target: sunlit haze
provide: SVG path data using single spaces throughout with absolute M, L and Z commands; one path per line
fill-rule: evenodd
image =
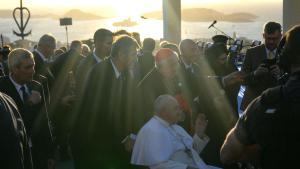
M 65 14 L 72 9 L 79 9 L 80 11 L 88 13 L 86 18 L 80 20 L 74 19 L 73 25 L 69 27 L 69 40 L 80 39 L 86 39 L 91 38 L 95 30 L 99 28 L 106 28 L 115 31 L 122 29 L 139 32 L 142 38 L 147 37 L 158 39 L 163 38 L 163 25 L 161 20 L 150 19 L 144 20 L 139 16 L 146 16 L 148 12 L 162 11 L 162 0 L 23 0 L 23 6 L 27 7 L 31 13 L 31 19 L 26 30 L 32 29 L 32 34 L 26 38 L 36 41 L 42 35 L 47 32 L 54 34 L 59 41 L 65 41 L 65 33 L 63 28 L 61 28 L 58 22 L 58 18 L 63 17 L 71 17 Z M 219 21 L 217 26 L 229 34 L 235 34 L 239 37 L 247 37 L 251 39 L 261 39 L 261 28 L 266 21 L 271 20 L 282 22 L 282 4 L 283 0 L 181 0 L 182 9 L 193 8 L 206 8 L 218 12 L 229 14 L 242 12 L 257 16 L 254 22 L 226 22 Z M 217 33 L 215 30 L 206 28 L 214 18 L 208 18 L 207 20 L 194 22 L 182 22 L 182 38 L 208 38 Z M 7 19 L 0 20 L 0 24 L 6 25 L 0 28 L 1 33 L 13 40 L 17 40 L 18 36 L 14 36 L 11 29 L 18 30 L 9 11 L 5 13 Z M 0 0 L 1 5 L 0 9 L 12 10 L 20 5 L 20 0 Z M 113 23 L 121 21 L 130 18 L 138 25 L 130 27 L 113 26 Z M 82 16 L 81 13 L 77 12 L 77 16 Z M 105 17 L 105 19 L 97 19 L 100 17 Z M 8 24 L 11 28 L 6 28 Z M 90 19 L 91 14 L 93 19 Z
M 141 15 L 142 13 L 156 10 L 160 10 L 162 5 L 162 0 L 50 0 L 23 0 L 23 5 L 31 9 L 40 13 L 43 12 L 50 12 L 62 13 L 69 9 L 77 8 L 91 12 L 91 11 L 99 15 L 106 16 L 134 16 Z M 238 7 L 244 11 L 241 7 L 249 5 L 269 4 L 272 5 L 277 4 L 282 2 L 282 0 L 182 0 L 182 4 L 183 8 L 195 7 L 209 7 L 222 8 L 227 8 L 231 11 Z M 9 9 L 14 8 L 19 5 L 19 0 L 0 0 L 1 5 L 0 9 Z M 234 4 L 234 8 L 230 7 Z M 251 12 L 250 11 L 245 12 Z

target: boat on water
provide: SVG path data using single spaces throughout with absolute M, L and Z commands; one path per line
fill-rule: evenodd
M 125 19 L 119 22 L 115 22 L 114 21 L 113 26 L 120 27 L 130 27 L 138 25 L 138 23 L 134 21 L 131 20 L 131 18 L 127 18 L 129 19 Z

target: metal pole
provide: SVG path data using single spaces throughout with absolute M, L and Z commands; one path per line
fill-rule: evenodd
M 228 37 L 228 39 L 233 40 L 235 39 L 232 38 L 227 34 L 225 32 L 214 26 L 211 27 L 215 28 L 215 30 L 220 32 L 224 35 Z M 217 35 L 217 32 L 216 33 Z
M 21 21 L 20 19 L 21 23 L 21 28 L 24 28 L 23 16 L 23 12 L 22 8 L 23 10 L 23 5 L 22 0 L 20 0 L 20 9 L 21 7 L 20 13 Z M 21 36 L 22 40 L 24 40 L 24 36 Z M 24 30 L 23 29 L 21 33 L 23 33 Z
M 181 0 L 163 0 L 163 23 L 164 39 L 173 43 L 174 43 L 178 44 L 181 40 Z
M 66 32 L 67 44 L 67 49 L 69 49 L 68 36 L 68 29 L 66 25 L 65 29 L 66 27 Z

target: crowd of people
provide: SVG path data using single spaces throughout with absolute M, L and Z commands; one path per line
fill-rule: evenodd
M 212 37 L 212 44 L 205 49 L 192 39 L 184 39 L 178 44 L 164 41 L 159 44 L 152 38 L 146 38 L 141 42 L 138 32 L 130 33 L 124 30 L 113 33 L 109 30 L 101 28 L 94 33 L 93 46 L 88 45 L 79 40 L 72 41 L 69 48 L 63 47 L 57 49 L 56 38 L 50 34 L 45 34 L 40 38 L 36 47 L 32 51 L 22 48 L 11 49 L 8 45 L 2 48 L 0 55 L 0 143 L 1 169 L 54 169 L 58 161 L 73 160 L 75 169 L 123 169 L 140 168 L 163 169 L 202 169 L 224 168 L 237 169 L 258 168 L 293 168 L 297 163 L 297 157 L 292 155 L 299 152 L 299 140 L 297 136 L 300 132 L 297 122 L 299 121 L 300 67 L 300 26 L 295 26 L 283 35 L 281 25 L 270 21 L 265 24 L 263 30 L 264 43 L 247 50 L 243 64 L 240 71 L 229 55 L 226 36 L 220 35 Z M 241 84 L 247 87 L 240 108 L 238 105 L 237 98 Z M 245 111 L 241 116 L 238 112 L 239 108 Z

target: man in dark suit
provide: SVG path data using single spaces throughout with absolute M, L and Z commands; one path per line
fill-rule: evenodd
M 299 136 L 300 130 L 299 125 L 300 115 L 299 117 L 300 103 L 300 50 L 299 46 L 300 42 L 300 25 L 296 25 L 286 33 L 282 43 L 284 47 L 284 51 L 280 56 L 279 64 L 290 70 L 287 83 L 266 90 L 249 105 L 244 113 L 233 128 L 228 133 L 220 152 L 220 156 L 223 163 L 250 162 L 255 161 L 259 162 L 259 168 L 266 169 L 279 169 L 283 168 L 288 169 L 292 169 L 299 164 L 299 157 L 294 155 L 300 151 L 300 143 Z
M 35 68 L 34 80 L 38 81 L 39 82 L 44 86 L 45 92 L 45 96 L 47 99 L 49 104 L 50 102 L 50 90 L 55 79 L 54 75 L 52 73 L 49 68 L 49 60 L 51 56 L 53 56 L 55 48 L 56 48 L 56 41 L 55 37 L 49 34 L 44 34 L 39 40 L 37 47 L 33 52 L 35 64 L 34 70 Z
M 5 76 L 0 78 L 0 91 L 8 95 L 15 101 L 17 106 L 24 121 L 25 126 L 32 143 L 32 147 L 33 157 L 34 163 L 37 169 L 46 167 L 51 155 L 52 151 L 51 146 L 52 146 L 50 138 L 51 134 L 48 127 L 48 118 L 47 114 L 43 113 L 42 108 L 46 108 L 43 103 L 44 103 L 42 99 L 43 93 L 43 89 L 40 83 L 33 81 L 34 69 L 34 61 L 32 53 L 25 49 L 19 48 L 14 50 L 9 54 L 8 59 L 8 64 L 10 73 L 9 76 Z
M 76 98 L 75 93 L 75 80 L 74 73 L 76 70 L 78 64 L 83 57 L 81 54 L 82 46 L 82 42 L 77 40 L 71 42 L 69 51 L 61 55 L 52 63 L 50 68 L 52 73 L 55 77 L 55 82 L 52 87 L 51 97 L 52 101 L 50 105 L 50 110 L 52 118 L 53 116 L 53 121 L 55 125 L 56 142 L 59 147 L 60 156 L 62 160 L 70 158 L 68 151 L 68 138 L 72 122 L 71 119 L 73 111 L 75 99 Z
M 258 46 L 247 50 L 244 62 L 242 67 L 242 71 L 246 73 L 248 76 L 246 79 L 246 87 L 242 101 L 241 105 L 241 109 L 244 110 L 252 100 L 258 96 L 266 89 L 277 85 L 277 80 L 280 75 L 280 71 L 279 67 L 276 63 L 279 58 L 276 58 L 277 54 L 277 47 L 279 43 L 282 36 L 281 24 L 274 22 L 269 22 L 265 24 L 264 29 L 263 38 L 264 36 L 264 44 Z
M 151 38 L 145 38 L 143 42 L 143 44 L 142 49 L 141 49 L 139 54 L 138 55 L 138 62 L 140 70 L 140 78 L 143 78 L 155 65 L 154 57 L 153 52 L 155 48 L 155 40 Z
M 198 78 L 203 76 L 203 72 L 200 71 L 200 68 L 198 64 L 196 64 L 196 60 L 199 59 L 200 55 L 200 53 L 199 49 L 197 45 L 193 40 L 189 39 L 185 39 L 181 41 L 179 47 L 181 55 L 180 56 L 180 60 L 179 62 L 182 69 L 182 72 L 184 77 L 191 87 L 191 88 L 193 95 L 192 97 L 194 97 L 198 96 L 199 92 L 198 88 L 199 88 L 197 81 L 197 77 Z
M 72 71 L 73 73 L 76 72 L 76 69 L 79 63 L 84 57 L 81 53 L 82 51 L 82 42 L 77 40 L 73 40 L 75 41 L 72 41 L 70 46 L 70 50 L 65 53 L 64 53 L 57 58 L 53 63 L 51 63 L 50 69 L 54 76 L 57 78 L 61 75 L 59 74 L 64 74 L 67 72 L 68 72 Z
M 191 118 L 190 103 L 192 102 L 194 93 L 193 93 L 190 85 L 185 78 L 183 71 L 179 63 L 178 57 L 176 53 L 170 49 L 162 48 L 157 53 L 155 57 L 156 66 L 139 82 L 138 86 L 138 90 L 140 93 L 140 97 L 138 105 L 140 105 L 140 109 L 138 112 L 143 114 L 144 117 L 140 117 L 146 122 L 152 117 L 153 109 L 153 103 L 156 98 L 160 95 L 169 94 L 173 96 L 178 100 L 186 118 L 187 122 L 183 124 L 184 128 L 189 132 L 191 128 L 190 123 Z
M 75 73 L 75 75 L 77 87 L 78 92 L 80 93 L 83 89 L 84 82 L 90 69 L 96 64 L 99 63 L 109 56 L 111 50 L 111 46 L 113 41 L 113 33 L 110 31 L 106 29 L 98 29 L 94 34 L 94 42 L 95 48 L 93 52 L 88 56 L 80 62 Z
M 37 47 L 33 52 L 35 64 L 35 67 L 34 67 L 36 74 L 40 74 L 46 76 L 46 78 L 49 74 L 48 70 L 47 70 L 50 57 L 53 56 L 55 48 L 56 48 L 56 38 L 49 34 L 44 34 L 39 40 Z
M 5 169 L 33 169 L 30 149 L 26 132 L 24 124 L 21 116 L 14 101 L 8 96 L 0 92 L 0 133 L 1 137 L 0 142 L 0 155 L 1 161 L 0 168 Z
M 89 73 L 83 97 L 78 98 L 80 104 L 82 103 L 77 114 L 78 118 L 76 125 L 73 131 L 71 139 L 72 149 L 76 169 L 87 168 L 92 169 L 113 168 L 117 169 L 130 168 L 130 154 L 127 154 L 121 142 L 130 131 L 131 119 L 130 121 L 131 116 L 128 112 L 132 113 L 130 106 L 132 99 L 133 98 L 129 95 L 134 92 L 129 85 L 126 71 L 136 59 L 138 45 L 135 40 L 128 36 L 122 36 L 112 45 L 111 57 L 106 59 L 100 63 L 96 64 Z

